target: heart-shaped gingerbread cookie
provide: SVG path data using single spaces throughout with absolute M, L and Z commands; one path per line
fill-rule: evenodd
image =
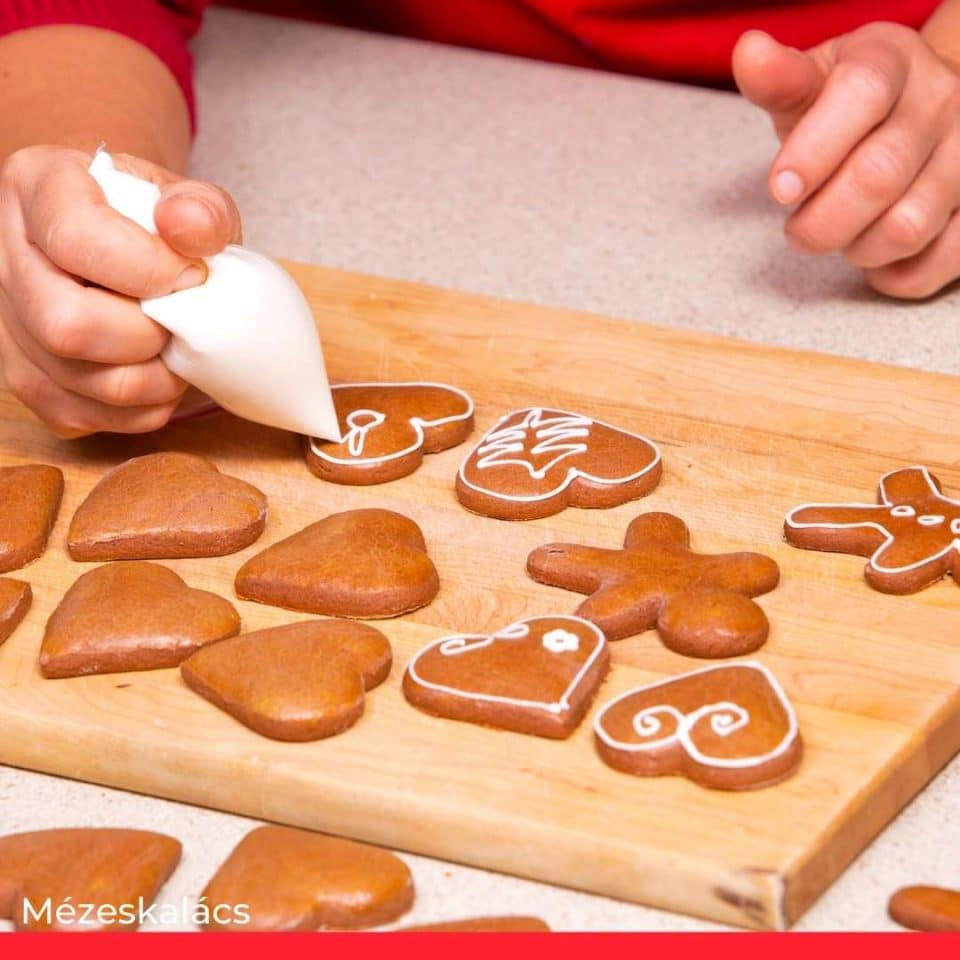
M 648 439 L 579 414 L 543 408 L 527 408 L 505 415 L 489 430 L 461 466 L 456 481 L 456 496 L 468 510 L 496 519 L 527 520 L 550 516 L 569 506 L 588 508 L 609 508 L 646 495 L 658 485 L 662 471 L 660 450 Z
M 417 523 L 397 513 L 381 509 L 359 509 L 331 515 L 268 548 L 245 563 L 236 576 L 237 596 L 258 602 L 325 615 L 365 619 L 389 618 L 407 613 L 431 602 L 440 588 L 437 572 L 427 553 L 425 541 Z
M 133 929 L 138 925 L 140 906 L 148 906 L 179 863 L 182 847 L 177 840 L 157 833 L 127 829 L 92 828 L 86 829 L 55 829 L 0 836 L 0 919 L 11 920 L 17 930 L 43 931 Z
M 332 393 L 344 438 L 339 444 L 311 439 L 306 442 L 306 461 L 311 471 L 323 479 L 338 483 L 358 485 L 383 483 L 408 475 L 419 467 L 425 454 L 437 453 L 463 442 L 473 429 L 473 401 L 466 393 L 454 387 L 433 383 L 356 383 L 333 386 Z
M 0 573 L 11 571 L 24 566 L 39 557 L 45 549 L 49 535 L 57 518 L 63 491 L 63 474 L 58 468 L 45 465 L 26 465 L 0 468 Z
M 365 624 L 347 620 L 322 620 L 295 623 L 249 633 L 200 648 L 181 664 L 181 674 L 190 688 L 258 733 L 271 738 L 290 741 L 316 740 L 340 733 L 355 724 L 364 711 L 364 693 L 383 682 L 391 670 L 392 656 L 389 642 L 381 632 Z
M 520 620 L 496 633 L 446 637 L 427 645 L 411 660 L 403 680 L 403 690 L 408 701 L 429 714 L 557 739 L 567 738 L 579 725 L 608 669 L 609 655 L 605 638 L 596 626 L 577 617 L 549 616 Z
M 76 511 L 68 531 L 68 548 L 73 560 L 92 561 L 220 556 L 235 552 L 254 542 L 265 528 L 267 500 L 257 488 L 239 479 L 222 474 L 215 465 L 202 457 L 179 453 L 158 453 L 132 459 L 114 468 L 101 479 Z
M 597 749 L 603 761 L 617 769 L 640 776 L 681 774 L 706 787 L 733 790 L 769 786 L 790 776 L 802 758 L 802 743 L 794 709 L 773 674 L 761 664 L 750 661 L 712 666 L 634 689 L 607 703 L 596 715 L 594 725 Z
M 7 640 L 26 615 L 32 603 L 32 590 L 29 583 L 11 578 L 0 578 L 0 646 Z
M 46 678 L 61 678 L 92 674 L 122 672 L 174 667 L 202 645 L 238 634 L 241 620 L 233 606 L 225 599 L 207 591 L 190 588 L 175 572 L 158 564 L 146 562 L 107 564 L 84 573 L 69 589 L 47 622 L 40 655 L 40 670 Z
M 391 922 L 409 910 L 414 900 L 413 880 L 407 865 L 397 856 L 381 848 L 308 831 L 279 826 L 262 826 L 245 835 L 202 893 L 213 917 L 206 929 L 230 929 L 230 923 L 217 923 L 217 916 L 235 917 L 237 905 L 245 905 L 250 921 L 239 928 L 245 931 L 286 931 L 325 928 L 352 929 L 372 927 Z

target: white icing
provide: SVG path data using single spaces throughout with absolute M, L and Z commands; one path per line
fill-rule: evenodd
M 506 704 L 522 708 L 539 709 L 558 716 L 571 708 L 569 700 L 605 647 L 606 641 L 601 631 L 592 623 L 577 617 L 567 616 L 548 617 L 531 617 L 514 623 L 495 634 L 487 635 L 464 635 L 439 639 L 422 648 L 411 660 L 407 669 L 409 676 L 420 686 L 439 692 L 471 700 Z M 543 620 L 560 620 L 568 622 L 572 628 L 581 630 L 585 635 L 582 640 L 592 639 L 595 645 L 558 701 L 548 702 L 507 697 L 468 691 L 425 680 L 417 671 L 417 664 L 420 658 L 438 646 L 442 655 L 449 656 L 483 648 L 501 640 L 511 641 L 529 636 L 529 624 Z
M 945 517 L 942 515 L 923 515 L 918 518 L 918 523 L 923 526 L 933 527 L 942 525 L 945 521 Z
M 575 651 L 579 649 L 579 639 L 576 634 L 569 631 L 558 628 L 550 631 L 545 634 L 542 639 L 542 644 L 544 648 L 553 653 L 561 653 L 569 651 Z
M 594 733 L 610 748 L 627 752 L 648 752 L 678 742 L 691 758 L 700 765 L 726 769 L 745 769 L 765 764 L 781 756 L 791 748 L 800 732 L 794 708 L 774 675 L 761 662 L 747 661 L 740 663 L 711 665 L 676 677 L 672 677 L 630 690 L 607 703 L 597 714 L 594 721 Z M 604 716 L 622 701 L 637 694 L 662 687 L 679 680 L 722 669 L 736 669 L 755 670 L 762 673 L 774 691 L 785 712 L 788 722 L 788 729 L 776 747 L 766 753 L 749 757 L 718 758 L 704 755 L 692 740 L 691 731 L 700 720 L 709 716 L 712 731 L 719 736 L 728 736 L 750 723 L 749 710 L 732 701 L 722 701 L 705 705 L 685 715 L 671 703 L 654 704 L 638 712 L 632 720 L 632 729 L 641 737 L 655 736 L 664 727 L 657 714 L 668 714 L 677 722 L 677 729 L 671 734 L 639 743 L 621 741 L 611 736 L 603 726 Z
M 866 504 L 807 503 L 796 507 L 786 516 L 786 525 L 792 529 L 841 529 L 872 528 L 884 535 L 884 541 L 874 552 L 868 561 L 868 566 L 880 573 L 896 574 L 905 573 L 921 568 L 944 558 L 952 551 L 960 552 L 960 517 L 952 518 L 950 529 L 956 538 L 933 555 L 912 563 L 894 567 L 884 566 L 876 560 L 895 538 L 894 534 L 880 521 L 863 520 L 846 523 L 826 522 L 801 522 L 793 519 L 799 512 L 809 509 L 826 509 L 831 508 L 884 511 L 889 508 L 889 513 L 894 515 L 897 508 L 887 495 L 885 483 L 889 477 L 906 469 L 917 470 L 922 473 L 928 485 L 930 494 L 943 503 L 960 510 L 960 501 L 945 496 L 938 490 L 925 466 L 917 466 L 887 472 L 881 479 L 879 486 L 881 501 L 880 505 Z M 925 526 L 934 526 L 944 522 L 945 518 L 930 514 L 930 521 L 925 524 L 923 516 L 917 521 Z
M 551 498 L 562 492 L 577 478 L 604 485 L 617 485 L 636 480 L 650 472 L 660 463 L 662 456 L 656 444 L 646 437 L 600 421 L 557 410 L 552 418 L 543 419 L 544 408 L 512 411 L 499 419 L 460 466 L 458 474 L 460 482 L 476 492 L 509 502 L 534 502 Z M 589 444 L 589 430 L 594 424 L 641 441 L 649 446 L 653 454 L 650 463 L 639 471 L 616 477 L 597 476 L 574 466 L 569 467 L 563 480 L 550 490 L 539 494 L 521 495 L 509 494 L 478 485 L 467 478 L 466 469 L 472 458 L 477 457 L 476 469 L 485 471 L 497 466 L 518 465 L 527 469 L 533 479 L 543 479 L 550 469 L 569 457 L 587 452 Z M 512 456 L 523 451 L 525 438 L 529 429 L 534 430 L 539 442 L 531 449 L 531 456 L 550 452 L 556 454 L 545 467 L 537 469 L 527 460 Z M 506 422 L 522 413 L 525 417 L 520 424 L 503 427 Z
M 278 264 L 246 248 L 231 244 L 221 253 L 205 259 L 208 276 L 202 285 L 141 302 L 142 312 L 173 334 L 160 357 L 169 369 L 216 400 L 225 409 L 241 417 L 296 432 L 339 440 L 340 430 L 328 385 L 322 350 L 313 314 L 298 285 Z M 153 211 L 161 195 L 158 186 L 116 169 L 109 154 L 99 149 L 89 167 L 89 173 L 100 186 L 110 207 L 155 235 Z
M 890 511 L 891 516 L 900 517 L 912 517 L 916 516 L 916 510 L 910 505 L 901 504 L 892 507 Z
M 354 447 L 348 446 L 349 458 L 335 456 L 318 444 L 314 438 L 310 438 L 310 449 L 315 456 L 332 464 L 351 466 L 383 463 L 406 456 L 420 448 L 424 441 L 424 433 L 426 429 L 469 419 L 474 414 L 474 404 L 472 398 L 464 391 L 451 385 L 431 382 L 398 382 L 394 383 L 358 382 L 332 386 L 333 391 L 351 388 L 381 387 L 385 388 L 418 387 L 432 387 L 450 391 L 462 397 L 465 402 L 465 412 L 434 419 L 428 419 L 417 417 L 410 418 L 409 422 L 414 431 L 415 437 L 412 443 L 403 449 L 387 454 L 371 457 L 362 457 L 362 451 L 366 438 L 366 433 L 383 423 L 387 418 L 376 411 L 362 410 L 355 411 L 347 417 L 348 425 L 352 427 L 351 418 L 358 413 L 377 414 L 383 418 L 377 423 L 372 423 L 367 426 L 359 442 L 359 453 L 354 454 Z M 351 438 L 348 432 L 346 439 Z
M 367 409 L 360 409 L 351 412 L 346 419 L 348 431 L 341 442 L 346 444 L 351 457 L 357 458 L 362 456 L 368 432 L 386 422 L 386 415 L 378 411 Z

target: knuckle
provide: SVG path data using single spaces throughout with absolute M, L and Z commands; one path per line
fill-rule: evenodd
M 860 192 L 871 198 L 884 197 L 904 186 L 910 180 L 909 161 L 903 148 L 890 143 L 870 145 L 858 151 L 854 158 L 852 171 L 854 180 Z
M 143 370 L 137 365 L 123 365 L 115 367 L 104 377 L 101 387 L 98 391 L 98 399 L 113 406 L 125 407 L 137 405 L 142 402 L 145 384 L 145 376 Z
M 812 253 L 824 253 L 832 251 L 836 247 L 830 241 L 821 226 L 807 218 L 793 218 L 787 221 L 784 230 L 787 237 L 793 246 Z
M 844 83 L 857 100 L 876 111 L 885 113 L 894 95 L 894 78 L 879 64 L 867 60 L 839 64 L 836 68 L 837 79 Z
M 915 203 L 902 202 L 895 205 L 887 214 L 883 226 L 895 247 L 912 253 L 922 248 L 930 238 L 933 231 L 933 219 L 927 210 Z
M 45 311 L 36 325 L 34 335 L 42 347 L 56 356 L 73 359 L 83 358 L 88 346 L 88 338 L 87 325 L 81 313 L 75 306 L 60 304 Z

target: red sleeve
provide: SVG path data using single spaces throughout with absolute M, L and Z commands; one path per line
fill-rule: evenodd
M 186 42 L 199 28 L 203 11 L 211 0 L 172 0 L 164 3 L 157 0 L 4 0 L 0 5 L 0 35 L 31 27 L 59 24 L 85 25 L 111 30 L 129 37 L 154 53 L 170 70 L 185 94 L 192 122 L 196 114 L 192 83 L 192 59 Z

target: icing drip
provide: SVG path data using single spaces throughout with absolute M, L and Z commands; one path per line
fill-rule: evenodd
M 386 415 L 378 411 L 367 409 L 359 409 L 351 412 L 346 419 L 348 431 L 342 442 L 346 444 L 349 454 L 354 457 L 362 456 L 368 433 L 386 421 Z

